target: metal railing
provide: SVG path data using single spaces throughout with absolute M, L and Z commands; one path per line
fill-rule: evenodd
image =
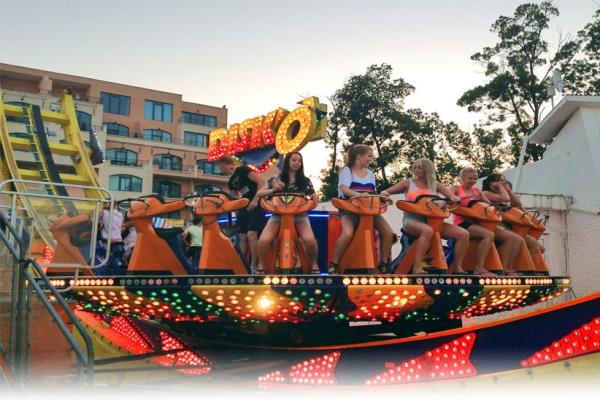
M 77 373 L 79 384 L 91 386 L 94 382 L 94 350 L 91 338 L 81 322 L 77 318 L 60 293 L 52 285 L 40 265 L 34 260 L 25 257 L 29 240 L 19 236 L 17 228 L 13 226 L 4 213 L 0 209 L 0 240 L 13 258 L 9 336 L 9 345 L 5 350 L 0 342 L 0 348 L 19 385 L 27 384 L 29 337 L 26 326 L 30 316 L 29 305 L 32 297 L 30 293 L 35 293 L 50 316 L 74 352 L 77 360 Z M 85 351 L 81 348 L 74 335 L 58 313 L 55 307 L 59 308 L 65 314 L 66 318 L 78 332 L 85 344 Z M 52 296 L 52 301 L 48 296 L 47 292 Z M 44 288 L 39 284 L 43 282 Z
M 99 221 L 99 214 L 103 207 L 97 207 L 101 204 L 109 204 L 108 215 L 112 214 L 114 204 L 113 197 L 111 192 L 103 188 L 80 185 L 36 181 L 17 179 L 10 179 L 0 183 L 0 195 L 7 195 L 12 197 L 11 206 L 11 210 L 18 210 L 17 197 L 24 199 L 34 198 L 41 199 L 49 199 L 53 201 L 64 202 L 71 202 L 92 203 L 94 208 L 91 212 L 91 231 L 89 260 L 91 261 L 89 266 L 75 265 L 69 265 L 75 272 L 74 280 L 78 278 L 80 268 L 89 268 L 93 270 L 99 269 L 106 265 L 108 261 L 108 256 L 100 263 L 95 265 L 96 255 L 96 249 L 95 244 L 97 240 L 97 228 Z M 22 192 L 11 190 L 3 190 L 4 187 L 9 187 L 12 185 L 35 185 L 47 187 L 62 187 L 68 189 L 78 189 L 84 191 L 93 191 L 97 193 L 100 198 L 95 198 L 71 196 L 64 196 L 45 193 L 28 192 Z M 15 226 L 16 220 L 16 212 L 11 214 L 10 222 Z M 108 218 L 107 232 L 111 232 L 112 222 L 112 218 Z M 109 254 L 111 245 L 110 241 L 107 242 L 106 254 Z M 63 266 L 46 265 L 47 268 L 62 268 Z M 70 287 L 64 290 L 71 289 Z

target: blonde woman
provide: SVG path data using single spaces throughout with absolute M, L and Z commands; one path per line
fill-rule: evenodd
M 437 180 L 436 172 L 433 162 L 427 159 L 419 159 L 413 163 L 413 175 L 412 179 L 406 179 L 381 192 L 382 195 L 388 196 L 395 193 L 406 193 L 406 200 L 413 201 L 420 195 L 443 195 L 452 201 L 459 202 L 460 198 L 450 192 L 448 188 Z M 433 234 L 433 229 L 426 222 L 426 217 L 419 215 L 405 212 L 403 219 L 403 228 L 411 235 L 417 238 L 415 242 L 415 258 L 412 270 L 413 274 L 424 274 L 423 260 Z M 468 248 L 469 238 L 468 231 L 458 226 L 444 222 L 442 230 L 442 237 L 455 239 L 454 258 L 449 270 L 450 274 L 465 274 L 462 264 Z
M 494 240 L 494 233 L 471 221 L 457 215 L 453 215 L 453 223 L 460 227 L 468 230 L 470 237 L 481 239 L 477 249 L 476 257 L 473 274 L 478 275 L 495 275 L 491 272 L 486 270 L 484 265 L 485 260 Z M 460 184 L 451 187 L 450 192 L 460 198 L 460 205 L 466 207 L 470 201 L 475 200 L 490 203 L 486 195 L 475 186 L 478 178 L 477 172 L 474 168 L 468 167 L 462 170 L 460 174 Z

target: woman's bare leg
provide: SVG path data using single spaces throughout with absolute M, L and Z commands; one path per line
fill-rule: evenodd
M 446 239 L 451 238 L 456 241 L 454 249 L 454 258 L 449 270 L 450 273 L 464 273 L 462 266 L 468 248 L 470 235 L 467 230 L 454 224 L 444 223 L 442 230 L 442 237 Z
M 272 219 L 269 219 L 258 240 L 257 246 L 258 260 L 258 267 L 259 271 L 264 269 L 264 262 L 266 255 L 278 232 L 279 228 L 280 222 Z
M 422 262 L 426 252 L 429 247 L 431 238 L 433 234 L 433 229 L 428 225 L 419 221 L 413 221 L 404 226 L 404 230 L 413 236 L 417 237 L 414 243 L 415 249 L 415 257 L 412 269 L 412 274 L 419 274 L 425 272 L 422 266 Z
M 296 229 L 299 236 L 304 245 L 306 252 L 306 254 L 311 264 L 313 271 L 320 269 L 317 263 L 318 249 L 318 245 L 311 227 L 309 222 L 305 221 L 301 221 L 296 223 Z
M 493 243 L 494 237 L 494 233 L 489 230 L 482 227 L 478 225 L 474 224 L 474 225 L 469 226 L 468 230 L 472 238 L 481 239 L 477 249 L 476 258 L 473 274 L 484 274 L 489 271 L 487 271 L 484 264 L 491 247 Z

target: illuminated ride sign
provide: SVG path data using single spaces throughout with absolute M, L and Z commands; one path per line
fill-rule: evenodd
M 215 161 L 224 156 L 233 156 L 240 159 L 261 173 L 278 160 L 280 155 L 300 150 L 309 142 L 325 138 L 327 123 L 327 106 L 320 103 L 317 97 L 309 97 L 299 102 L 300 106 L 290 112 L 280 107 L 264 116 L 247 119 L 240 123 L 230 125 L 229 129 L 220 128 L 210 131 L 208 161 Z

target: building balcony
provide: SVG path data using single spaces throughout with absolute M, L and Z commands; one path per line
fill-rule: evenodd
M 108 133 L 107 139 L 124 143 L 128 143 L 142 145 L 165 148 L 169 149 L 189 151 L 192 150 L 208 154 L 208 147 L 198 145 L 184 142 L 182 139 L 174 138 L 169 141 L 154 140 L 142 137 L 144 136 L 139 133 L 132 133 L 128 136 L 117 135 Z
M 181 170 L 167 169 L 157 165 L 152 165 L 152 171 L 154 176 L 170 177 L 180 179 L 190 179 L 213 182 L 219 183 L 228 182 L 229 177 L 225 175 L 221 175 L 206 173 L 195 165 L 182 165 Z

